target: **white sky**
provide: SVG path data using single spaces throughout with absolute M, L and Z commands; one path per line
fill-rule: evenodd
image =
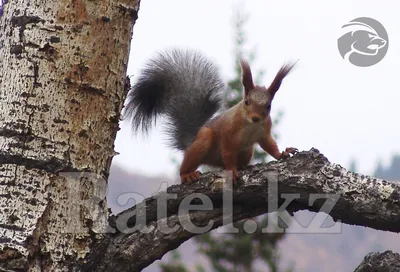
M 284 110 L 284 116 L 277 129 L 280 136 L 278 143 L 279 147 L 294 146 L 304 151 L 316 146 L 329 160 L 347 167 L 352 157 L 357 160 L 359 173 L 371 174 L 379 158 L 386 164 L 393 153 L 400 152 L 399 102 L 400 22 L 398 1 L 365 1 L 355 0 L 349 1 L 291 0 L 281 1 L 254 0 L 245 2 L 245 9 L 250 16 L 246 29 L 249 45 L 257 47 L 258 57 L 252 69 L 263 68 L 267 72 L 263 81 L 267 86 L 283 62 L 299 59 L 297 68 L 286 78 L 273 103 L 272 118 L 277 109 Z M 216 62 L 227 82 L 233 75 L 233 31 L 232 18 L 234 1 L 224 0 L 205 0 L 201 1 L 185 0 L 143 0 L 134 30 L 128 70 L 128 75 L 133 75 L 133 80 L 148 59 L 158 51 L 173 46 L 198 48 Z M 153 130 L 149 138 L 131 135 L 128 123 L 122 122 L 120 131 L 117 136 L 115 150 L 120 153 L 113 161 L 131 172 L 154 176 L 162 174 L 177 174 L 177 169 L 171 160 L 172 155 L 180 159 L 180 153 L 167 147 L 160 129 Z M 383 24 L 389 34 L 389 49 L 384 59 L 372 67 L 362 68 L 353 66 L 342 59 L 337 48 L 337 39 L 342 25 L 358 17 L 372 17 Z

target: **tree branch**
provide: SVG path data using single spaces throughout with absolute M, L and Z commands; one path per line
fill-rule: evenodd
M 359 266 L 355 270 L 355 272 L 395 272 L 400 271 L 400 255 L 391 251 L 386 251 L 382 253 L 371 253 L 367 255 Z
M 400 208 L 399 199 L 400 187 L 398 183 L 382 180 L 348 171 L 339 165 L 331 163 L 316 149 L 304 151 L 284 160 L 250 166 L 239 173 L 242 181 L 232 192 L 220 173 L 215 172 L 203 175 L 200 181 L 191 185 L 173 185 L 165 192 L 149 198 L 136 206 L 110 218 L 110 226 L 116 229 L 115 233 L 106 235 L 95 246 L 94 252 L 82 266 L 83 270 L 108 271 L 139 271 L 195 235 L 192 228 L 188 227 L 189 218 L 195 226 L 205 226 L 211 221 L 210 229 L 214 229 L 229 222 L 233 222 L 271 212 L 280 211 L 284 208 L 291 214 L 297 211 L 304 210 L 329 213 L 333 220 L 352 225 L 359 225 L 381 230 L 400 232 Z M 199 196 L 206 196 L 212 201 L 212 210 L 194 210 L 188 213 L 182 212 L 183 208 L 188 207 L 185 203 L 192 194 Z M 232 193 L 232 209 L 229 213 L 229 205 L 221 205 L 228 194 Z M 177 227 L 172 233 L 163 233 L 166 224 Z M 319 224 L 310 231 L 315 233 L 321 230 Z M 166 201 L 166 196 L 174 196 L 177 198 Z M 198 198 L 191 203 L 201 204 Z M 165 214 L 159 213 L 164 209 L 168 210 Z M 302 231 L 310 232 L 309 226 Z

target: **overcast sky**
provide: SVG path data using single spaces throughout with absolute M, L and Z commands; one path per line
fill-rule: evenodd
M 400 21 L 398 1 L 368 1 L 364 0 L 338 1 L 303 0 L 282 1 L 253 0 L 245 2 L 244 9 L 250 16 L 246 29 L 250 48 L 256 47 L 258 54 L 253 69 L 262 68 L 267 72 L 262 82 L 267 86 L 279 68 L 285 61 L 299 59 L 297 68 L 286 78 L 273 103 L 272 118 L 277 110 L 284 110 L 283 120 L 276 129 L 280 136 L 278 143 L 280 150 L 290 145 L 306 151 L 315 146 L 332 161 L 347 167 L 353 157 L 357 160 L 359 173 L 371 174 L 379 158 L 386 164 L 393 153 L 400 153 L 399 102 Z M 138 18 L 134 28 L 128 72 L 134 82 L 144 63 L 158 51 L 174 46 L 195 48 L 200 50 L 217 63 L 226 81 L 233 77 L 233 50 L 234 42 L 232 18 L 236 1 L 222 0 L 205 0 L 201 1 L 183 0 L 142 0 Z M 181 159 L 181 154 L 164 145 L 165 137 L 160 133 L 162 129 L 154 129 L 148 138 L 131 134 L 128 122 L 122 122 L 116 141 L 116 151 L 120 153 L 113 161 L 131 172 L 155 176 L 161 174 L 177 174 L 177 168 L 171 161 L 172 156 Z M 381 22 L 389 34 L 389 49 L 383 60 L 374 66 L 363 68 L 357 67 L 342 59 L 337 48 L 337 40 L 342 33 L 341 26 L 358 17 L 371 17 Z

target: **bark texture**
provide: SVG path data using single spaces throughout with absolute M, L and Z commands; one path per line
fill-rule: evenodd
M 396 272 L 400 271 L 400 255 L 391 251 L 386 251 L 382 253 L 371 253 L 366 256 L 361 264 L 356 268 L 355 272 Z
M 116 232 L 108 235 L 96 245 L 95 254 L 89 257 L 83 267 L 84 271 L 139 271 L 195 235 L 192 228 L 188 226 L 189 218 L 195 226 L 206 226 L 211 222 L 210 229 L 214 229 L 224 224 L 224 219 L 231 218 L 236 221 L 275 211 L 281 211 L 282 206 L 291 213 L 302 210 L 329 213 L 333 220 L 352 225 L 359 225 L 381 230 L 400 232 L 400 184 L 362 175 L 348 171 L 339 165 L 331 163 L 316 149 L 299 153 L 288 159 L 251 166 L 240 173 L 242 183 L 232 191 L 233 213 L 224 213 L 222 192 L 229 189 L 219 173 L 209 173 L 204 175 L 200 182 L 188 186 L 180 185 L 171 186 L 165 192 L 149 198 L 139 205 L 110 218 L 110 224 Z M 213 204 L 211 210 L 194 210 L 188 213 L 179 212 L 183 201 L 194 194 L 207 196 Z M 296 231 L 321 232 L 322 220 L 310 230 L 311 226 Z M 167 224 L 171 227 L 175 226 L 175 230 L 169 234 L 159 230 Z M 169 193 L 168 204 L 158 201 L 166 198 Z M 285 199 L 291 199 L 289 206 L 284 204 Z M 278 191 L 277 196 L 271 188 L 276 186 Z M 146 219 L 139 222 L 145 213 Z M 162 210 L 167 212 L 160 216 Z M 193 203 L 202 204 L 198 200 Z M 263 228 L 267 226 L 257 226 Z
M 105 201 L 92 202 L 94 194 L 104 199 L 106 187 L 104 181 L 108 176 L 109 165 L 114 154 L 113 143 L 118 128 L 119 114 L 128 89 L 126 73 L 132 31 L 139 7 L 139 0 L 110 0 L 106 1 L 74 0 L 61 1 L 55 0 L 17 0 L 4 2 L 0 19 L 0 200 L 0 270 L 63 271 L 70 271 L 73 264 L 91 252 L 91 244 L 99 237 L 96 233 L 102 228 L 102 217 L 107 211 Z M 65 172 L 84 172 L 93 173 L 89 175 L 66 174 Z M 86 207 L 92 205 L 90 213 Z

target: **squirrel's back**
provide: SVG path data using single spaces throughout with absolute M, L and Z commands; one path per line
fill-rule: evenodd
M 191 50 L 174 49 L 162 52 L 148 62 L 128 95 L 128 102 L 125 108 L 125 116 L 131 118 L 134 131 L 141 130 L 147 132 L 157 117 L 164 114 L 167 118 L 167 129 L 171 146 L 184 150 L 192 143 L 200 127 L 206 123 L 223 105 L 224 85 L 217 68 L 212 62 L 198 52 Z

